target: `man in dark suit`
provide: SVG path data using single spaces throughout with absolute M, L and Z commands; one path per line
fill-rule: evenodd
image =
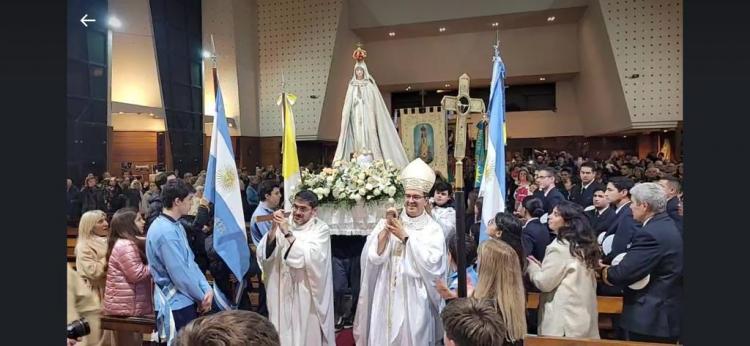
M 614 177 L 608 182 L 605 193 L 607 199 L 615 208 L 616 219 L 609 228 L 603 240 L 604 259 L 605 263 L 610 263 L 614 257 L 626 251 L 635 233 L 639 230 L 640 226 L 634 219 L 631 209 L 628 205 L 631 203 L 630 196 L 630 189 L 634 187 L 634 183 L 631 179 L 624 177 Z M 608 241 L 607 237 L 613 237 Z M 611 246 L 606 245 L 611 243 Z
M 605 189 L 603 185 L 595 182 L 595 165 L 591 162 L 586 162 L 581 165 L 579 173 L 581 183 L 574 186 L 570 193 L 570 200 L 578 204 L 584 208 L 586 208 L 593 205 L 593 198 L 594 192 L 598 189 L 604 190 Z
M 680 203 L 679 196 L 681 192 L 681 185 L 678 179 L 672 176 L 664 176 L 657 182 L 665 192 L 667 199 L 666 212 L 670 218 L 674 221 L 675 225 L 680 233 L 681 235 L 683 232 L 683 218 L 679 212 Z
M 634 219 L 643 223 L 643 228 L 637 232 L 627 253 L 617 265 L 609 266 L 601 265 L 601 276 L 604 283 L 609 285 L 628 286 L 624 291 L 621 325 L 626 340 L 675 343 L 680 338 L 680 313 L 682 290 L 683 248 L 682 237 L 671 219 L 665 212 L 667 196 L 657 183 L 644 183 L 636 186 L 631 190 L 633 201 L 630 206 Z
M 556 173 L 554 169 L 550 167 L 540 167 L 537 172 L 535 179 L 538 188 L 533 195 L 543 201 L 544 209 L 545 213 L 550 214 L 556 205 L 565 199 L 561 192 L 556 188 L 555 181 L 555 175 Z
M 603 186 L 599 185 L 593 189 L 593 204 L 590 209 L 585 212 L 597 237 L 604 233 L 606 233 L 616 219 L 615 211 L 610 206 L 610 204 L 605 195 L 605 189 Z M 604 237 L 603 235 L 600 244 Z

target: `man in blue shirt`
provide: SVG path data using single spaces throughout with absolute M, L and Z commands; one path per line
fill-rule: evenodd
M 206 279 L 194 260 L 194 255 L 189 246 L 185 230 L 178 220 L 190 211 L 194 190 L 181 179 L 169 180 L 162 188 L 161 197 L 164 207 L 161 214 L 154 220 L 147 234 L 146 245 L 146 254 L 149 264 L 149 269 L 155 284 L 154 304 L 157 315 L 157 327 L 161 335 L 171 341 L 178 331 L 192 320 L 198 317 L 197 313 L 210 311 L 213 297 L 213 292 Z
M 271 215 L 279 206 L 282 197 L 280 191 L 279 183 L 269 180 L 259 183 L 259 191 L 258 191 L 261 201 L 258 207 L 254 212 L 251 218 L 250 230 L 253 242 L 257 248 L 261 238 L 272 228 L 273 220 L 259 222 L 255 222 L 258 216 Z

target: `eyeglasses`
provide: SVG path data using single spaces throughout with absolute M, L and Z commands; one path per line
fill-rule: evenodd
M 293 204 L 292 207 L 293 210 L 298 210 L 304 213 L 308 212 L 309 211 L 313 209 L 306 206 L 299 206 L 295 204 Z
M 405 195 L 405 200 L 413 200 L 418 201 L 424 198 L 424 196 L 422 195 Z
M 546 176 L 538 175 L 534 178 L 549 178 L 553 176 Z

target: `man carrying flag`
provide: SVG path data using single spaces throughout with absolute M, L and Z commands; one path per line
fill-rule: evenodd
M 506 187 L 505 172 L 505 143 L 506 139 L 504 85 L 505 67 L 500 57 L 499 42 L 494 47 L 493 68 L 490 91 L 489 110 L 489 126 L 486 159 L 479 195 L 483 197 L 482 218 L 479 239 L 480 243 L 488 238 L 486 230 L 489 222 L 494 218 L 497 213 L 505 210 L 505 191 Z
M 237 286 L 229 300 L 214 284 L 214 292 L 217 305 L 222 310 L 234 309 L 242 297 L 245 287 L 245 282 L 244 278 L 250 266 L 251 256 L 245 227 L 238 173 L 231 143 L 222 95 L 215 66 L 214 67 L 214 84 L 216 88 L 216 103 L 217 111 L 212 132 L 209 158 L 204 196 L 214 207 L 213 249 L 219 256 L 238 280 Z
M 269 318 L 279 332 L 282 346 L 304 346 L 335 345 L 331 246 L 329 226 L 317 217 L 318 197 L 309 190 L 296 191 L 300 179 L 294 130 L 294 122 L 289 101 L 286 94 L 282 94 L 284 122 L 283 157 L 283 172 L 285 180 L 285 210 L 292 211 L 291 215 L 285 215 L 282 209 L 273 213 L 273 228 L 261 238 L 257 250 L 257 257 L 263 271 L 266 288 Z M 288 198 L 291 193 L 295 196 L 293 201 Z

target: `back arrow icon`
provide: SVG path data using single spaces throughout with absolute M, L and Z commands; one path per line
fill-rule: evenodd
M 86 22 L 96 22 L 96 20 L 94 19 L 89 19 L 87 18 L 87 14 L 84 14 L 80 21 L 85 27 L 89 27 L 88 26 Z

